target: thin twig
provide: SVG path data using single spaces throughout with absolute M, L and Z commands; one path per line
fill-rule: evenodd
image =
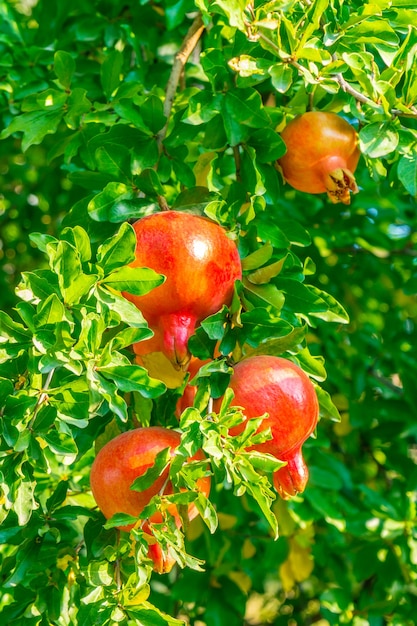
M 334 74 L 334 76 L 343 91 L 353 96 L 357 101 L 374 107 L 378 106 L 378 102 L 376 102 L 359 91 L 346 81 L 344 77 L 341 73 Z M 289 55 L 285 55 L 281 49 L 263 33 L 257 33 L 256 37 L 263 40 L 268 43 L 268 45 L 276 51 L 278 56 L 282 59 L 283 63 L 293 66 L 301 75 L 306 69 L 295 59 Z M 391 115 L 395 117 L 405 117 L 417 119 L 417 109 L 411 105 L 407 112 L 400 109 L 394 108 L 390 110 Z M 321 84 L 319 80 L 317 84 Z
M 362 103 L 367 104 L 374 107 L 377 103 L 360 92 L 353 87 L 346 81 L 341 73 L 334 75 L 337 81 L 344 92 L 348 93 L 354 97 L 358 101 Z
M 168 124 L 176 93 L 185 64 L 196 46 L 205 28 L 201 14 L 198 14 L 191 25 L 180 48 L 175 57 L 170 77 L 167 84 L 163 113 L 167 119 L 166 123 L 159 133 L 157 139 L 160 148 L 167 132 Z
M 38 399 L 33 411 L 33 415 L 28 425 L 28 428 L 31 429 L 36 419 L 38 413 L 43 403 L 48 397 L 47 391 L 49 388 L 55 371 L 55 367 L 49 371 L 41 392 L 39 395 Z

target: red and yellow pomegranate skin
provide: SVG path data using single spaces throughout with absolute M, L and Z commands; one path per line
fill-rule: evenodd
M 177 368 L 186 369 L 190 356 L 187 345 L 188 340 L 201 320 L 221 309 L 224 304 L 229 305 L 232 299 L 235 281 L 242 276 L 240 257 L 235 243 L 228 237 L 224 229 L 208 219 L 178 211 L 165 211 L 144 217 L 133 224 L 137 239 L 135 259 L 131 266 L 136 267 L 149 267 L 166 276 L 166 282 L 141 297 L 126 293 L 122 294 L 141 310 L 155 336 L 149 340 L 138 344 L 133 348 L 138 355 L 162 351 Z
M 287 461 L 287 465 L 278 470 L 274 475 L 274 485 L 281 497 L 288 498 L 304 491 L 308 480 L 308 470 L 303 458 L 301 450 L 302 445 L 315 429 L 318 420 L 319 408 L 317 396 L 313 385 L 309 378 L 301 368 L 289 360 L 280 357 L 264 355 L 257 355 L 243 360 L 235 366 L 229 386 L 234 392 L 233 406 L 242 407 L 246 419 L 263 416 L 266 412 L 269 416 L 262 421 L 260 431 L 270 427 L 272 439 L 261 444 L 254 445 L 252 449 L 271 454 L 280 460 Z M 243 431 L 246 421 L 230 430 L 231 435 L 238 435 Z
M 116 513 L 125 513 L 139 518 L 142 511 L 154 495 L 159 494 L 170 495 L 173 491 L 172 483 L 168 480 L 169 468 L 164 471 L 149 488 L 141 492 L 135 491 L 130 488 L 136 478 L 144 474 L 146 470 L 154 465 L 156 455 L 164 449 L 169 448 L 172 457 L 180 442 L 181 436 L 179 432 L 173 430 L 154 426 L 156 427 L 139 428 L 120 434 L 102 447 L 91 466 L 90 483 L 94 498 L 99 508 L 108 520 Z M 150 544 L 149 555 L 154 562 L 154 569 L 160 573 L 170 571 L 175 561 L 162 553 L 158 544 Z M 142 528 L 151 535 L 150 523 L 159 523 L 163 521 L 161 513 L 157 512 L 148 519 L 143 521 Z M 209 476 L 198 479 L 197 488 L 208 497 L 210 490 L 211 480 Z M 176 505 L 170 505 L 167 510 L 173 515 L 178 526 L 182 523 Z M 194 504 L 188 506 L 188 516 L 191 521 L 199 513 Z M 191 460 L 199 460 L 204 458 L 204 453 L 198 452 Z M 123 531 L 130 531 L 134 524 L 118 527 Z
M 294 188 L 300 191 L 315 194 L 326 192 L 331 202 L 350 204 L 350 192 L 357 193 L 358 189 L 353 173 L 357 166 L 360 156 L 357 132 L 346 120 L 334 113 L 328 112 L 310 111 L 296 117 L 290 121 L 280 134 L 286 145 L 287 152 L 278 162 L 285 180 Z

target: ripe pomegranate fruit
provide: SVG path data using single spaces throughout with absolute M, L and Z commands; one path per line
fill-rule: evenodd
M 155 336 L 134 346 L 135 353 L 139 355 L 161 350 L 178 369 L 185 369 L 190 358 L 187 343 L 200 321 L 231 302 L 235 280 L 240 279 L 242 274 L 239 255 L 236 245 L 227 235 L 223 228 L 205 218 L 176 211 L 165 211 L 146 216 L 133 224 L 137 240 L 135 260 L 130 264 L 134 267 L 149 267 L 166 276 L 166 282 L 142 297 L 126 293 L 122 294 L 141 310 Z
M 122 433 L 111 440 L 100 449 L 91 467 L 90 482 L 93 495 L 98 506 L 107 519 L 120 512 L 139 517 L 143 509 L 155 494 L 173 494 L 173 487 L 168 478 L 169 468 L 166 468 L 150 487 L 141 492 L 135 491 L 130 488 L 135 479 L 144 474 L 146 470 L 154 465 L 156 455 L 164 449 L 169 448 L 172 457 L 180 442 L 181 436 L 179 432 L 161 427 L 144 427 Z M 165 573 L 171 570 L 175 562 L 173 558 L 163 553 L 159 545 L 150 543 L 148 554 L 154 563 L 154 569 L 160 573 Z M 160 512 L 156 512 L 148 519 L 143 521 L 142 528 L 151 535 L 150 523 L 161 523 L 163 519 Z M 208 497 L 210 490 L 211 478 L 209 476 L 198 479 L 197 488 Z M 176 505 L 169 505 L 168 510 L 174 517 L 178 527 L 182 524 Z M 196 517 L 198 513 L 196 506 L 192 502 L 188 508 L 188 516 L 190 520 Z M 199 460 L 205 457 L 201 451 L 188 460 Z M 135 524 L 117 527 L 121 530 L 129 531 Z
M 268 417 L 263 420 L 260 431 L 270 427 L 272 439 L 251 448 L 262 452 L 269 453 L 283 461 L 287 461 L 287 465 L 276 471 L 273 478 L 276 491 L 285 499 L 305 490 L 308 479 L 308 469 L 303 458 L 301 449 L 302 445 L 315 429 L 318 420 L 319 408 L 317 396 L 313 384 L 303 370 L 291 361 L 280 357 L 264 355 L 257 355 L 243 360 L 236 365 L 229 386 L 235 393 L 232 405 L 242 407 L 246 420 L 268 413 Z M 238 435 L 244 430 L 245 421 L 230 430 L 231 435 Z M 222 401 L 216 401 L 214 405 L 216 411 Z
M 353 127 L 344 119 L 334 113 L 313 111 L 305 113 L 291 120 L 280 134 L 287 147 L 287 152 L 278 162 L 286 181 L 297 190 L 314 194 L 326 192 L 333 203 L 341 202 L 345 204 L 350 204 L 350 191 L 357 194 L 358 188 L 353 174 L 358 163 L 360 156 L 357 133 Z

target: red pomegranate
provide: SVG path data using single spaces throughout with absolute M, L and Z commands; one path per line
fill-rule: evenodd
M 169 468 L 165 469 L 149 488 L 141 492 L 135 491 L 130 488 L 136 478 L 144 474 L 146 470 L 154 465 L 156 455 L 164 449 L 169 448 L 172 457 L 180 442 L 181 436 L 179 432 L 161 427 L 139 428 L 120 434 L 103 446 L 97 455 L 91 467 L 90 482 L 93 495 L 98 506 L 107 519 L 119 512 L 138 517 L 154 495 L 159 494 L 170 495 L 173 491 L 172 483 L 168 480 Z M 148 552 L 154 563 L 154 569 L 160 573 L 169 571 L 175 562 L 173 558 L 163 553 L 158 544 L 152 542 Z M 197 488 L 208 497 L 210 490 L 211 478 L 207 476 L 197 480 Z M 143 529 L 151 535 L 150 523 L 160 523 L 164 520 L 158 511 L 148 519 L 143 521 Z M 174 516 L 177 526 L 182 525 L 179 513 L 175 505 L 170 505 L 167 510 Z M 188 516 L 190 520 L 198 515 L 197 507 L 191 503 L 188 508 Z M 204 453 L 198 452 L 191 460 L 199 460 L 204 458 Z M 128 531 L 134 526 L 133 525 L 119 526 L 119 530 Z
M 133 224 L 137 240 L 135 261 L 130 265 L 134 267 L 149 267 L 166 276 L 166 282 L 145 295 L 137 296 L 127 293 L 122 294 L 141 310 L 155 336 L 150 340 L 138 343 L 134 348 L 136 354 L 141 355 L 156 351 L 162 351 L 177 368 L 186 368 L 190 357 L 187 345 L 188 340 L 201 320 L 219 310 L 225 304 L 230 304 L 235 281 L 242 276 L 240 259 L 236 245 L 227 235 L 224 229 L 208 219 L 178 211 L 165 211 L 144 217 Z
M 229 386 L 234 392 L 233 406 L 242 407 L 246 419 L 262 416 L 267 413 L 268 417 L 263 420 L 260 430 L 271 428 L 272 439 L 252 448 L 270 454 L 284 461 L 288 464 L 274 473 L 274 485 L 281 497 L 287 498 L 305 490 L 308 479 L 308 470 L 303 458 L 301 449 L 302 445 L 315 429 L 318 420 L 319 410 L 318 400 L 313 384 L 303 370 L 290 360 L 275 356 L 261 355 L 247 358 L 235 365 Z M 230 430 L 231 435 L 240 434 L 246 426 L 244 422 Z
M 300 191 L 315 194 L 326 192 L 333 203 L 341 202 L 345 204 L 350 204 L 350 191 L 357 194 L 358 188 L 353 174 L 358 163 L 360 156 L 357 132 L 346 120 L 334 113 L 313 111 L 296 117 L 288 123 L 281 134 L 287 148 L 287 152 L 278 162 L 283 174 L 284 178 L 291 186 Z

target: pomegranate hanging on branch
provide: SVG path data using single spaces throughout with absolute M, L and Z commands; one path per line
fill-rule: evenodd
M 137 240 L 135 258 L 131 265 L 135 267 L 149 267 L 166 277 L 165 282 L 145 295 L 139 296 L 126 293 L 122 294 L 140 309 L 155 335 L 149 340 L 135 344 L 134 351 L 138 355 L 162 351 L 177 369 L 186 369 L 190 358 L 187 343 L 195 329 L 203 319 L 231 303 L 235 281 L 242 276 L 240 257 L 234 241 L 229 238 L 222 227 L 206 218 L 174 210 L 153 214 L 140 219 L 133 224 Z
M 355 193 L 359 191 L 354 175 L 360 156 L 360 151 L 358 145 L 358 136 L 354 128 L 344 119 L 334 113 L 328 112 L 311 111 L 296 117 L 288 123 L 281 134 L 287 148 L 286 154 L 278 160 L 278 166 L 281 170 L 285 181 L 297 190 L 313 194 L 326 192 L 332 203 L 339 203 L 350 204 L 350 192 Z

